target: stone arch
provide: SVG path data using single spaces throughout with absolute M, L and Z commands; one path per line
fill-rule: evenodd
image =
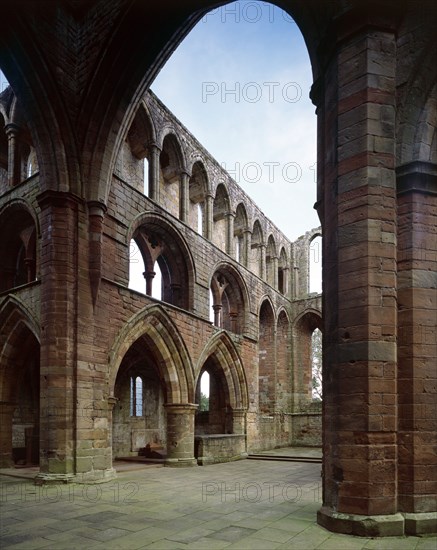
M 157 155 L 155 154 L 156 142 L 156 131 L 154 122 L 148 107 L 147 102 L 143 99 L 139 104 L 132 122 L 127 133 L 126 138 L 122 143 L 119 150 L 115 169 L 117 174 L 124 180 L 141 192 L 155 200 L 156 176 Z
M 267 240 L 266 255 L 266 278 L 268 283 L 275 288 L 277 288 L 277 275 L 278 263 L 277 248 L 274 236 L 270 234 Z
M 184 342 L 177 329 L 170 317 L 160 306 L 153 305 L 145 308 L 130 319 L 119 332 L 109 353 L 109 396 L 113 395 L 118 371 L 124 357 L 134 343 L 140 340 L 144 342 L 146 346 L 152 353 L 159 367 L 160 374 L 164 383 L 166 403 L 171 404 L 182 404 L 194 402 L 194 380 L 192 364 Z
M 40 414 L 39 410 L 40 396 L 39 384 L 40 374 L 40 363 L 39 324 L 31 312 L 20 300 L 13 296 L 9 296 L 0 306 L 0 413 L 1 417 L 0 428 L 0 466 L 9 466 L 16 462 L 31 464 L 39 464 L 39 426 Z
M 134 219 L 128 231 L 127 243 L 134 239 L 141 253 L 145 268 L 146 288 L 146 294 L 151 295 L 154 273 L 154 263 L 158 262 L 162 276 L 162 300 L 166 302 L 188 310 L 193 309 L 194 293 L 194 286 L 196 275 L 194 261 L 190 250 L 182 235 L 165 217 L 157 213 L 143 213 Z M 127 263 L 130 258 L 126 258 Z
M 215 266 L 210 282 L 210 286 L 213 302 L 212 306 L 214 311 L 214 325 L 235 333 L 242 333 L 245 331 L 247 311 L 250 311 L 249 296 L 245 282 L 238 270 L 233 265 L 223 262 Z
M 3 208 L 0 214 L 0 231 L 2 238 L 0 245 L 0 256 L 1 260 L 0 279 L 0 292 L 34 281 L 36 279 L 37 265 L 37 252 L 36 248 L 37 236 L 37 226 L 35 222 L 35 215 L 25 202 L 21 200 L 14 200 Z
M 258 353 L 258 400 L 259 410 L 261 415 L 268 415 L 274 413 L 275 403 L 276 369 L 276 341 L 275 343 L 276 323 L 275 312 L 273 304 L 270 298 L 267 296 L 261 300 L 258 315 L 259 322 Z
M 291 325 L 288 313 L 285 308 L 281 307 L 278 312 L 277 316 L 276 331 L 276 349 L 277 353 L 276 364 L 276 410 L 288 412 L 291 411 L 291 354 L 292 350 L 291 341 Z
M 188 220 L 190 227 L 204 236 L 207 234 L 207 224 L 206 199 L 210 185 L 205 163 L 200 159 L 196 159 L 192 165 L 191 170 L 191 175 L 188 182 L 189 203 Z
M 147 104 L 144 100 L 140 103 L 127 135 L 127 140 L 134 155 L 139 159 L 149 156 L 149 143 L 157 141 L 155 125 Z
M 285 246 L 281 246 L 279 255 L 278 264 L 278 290 L 284 295 L 288 295 L 289 291 L 289 261 Z
M 224 183 L 219 183 L 216 188 L 213 203 L 213 225 L 212 242 L 216 245 L 223 251 L 227 251 L 229 224 L 229 218 L 231 210 L 231 206 L 228 188 Z
M 263 232 L 262 227 L 260 222 L 257 218 L 253 224 L 251 243 L 250 265 L 250 269 L 257 275 L 262 278 L 264 269 L 263 263 L 265 260 L 265 245 Z
M 313 331 L 317 328 L 322 331 L 323 329 L 321 313 L 317 310 L 313 309 L 307 309 L 301 313 L 295 321 L 293 327 L 293 352 L 294 356 L 293 365 L 293 404 L 294 410 L 306 409 L 312 400 L 311 383 L 312 376 L 311 363 L 311 339 Z
M 248 225 L 248 218 L 246 208 L 243 202 L 241 202 L 237 205 L 234 226 L 234 248 L 236 252 L 236 260 L 243 265 L 247 267 L 248 257 L 248 234 L 249 230 Z
M 242 360 L 234 343 L 228 334 L 224 331 L 220 331 L 213 336 L 207 343 L 201 354 L 196 367 L 196 381 L 198 381 L 201 375 L 203 367 L 210 357 L 214 357 L 225 378 L 228 390 L 229 404 L 232 409 L 242 409 L 247 410 L 249 403 L 247 381 Z
M 182 218 L 181 213 L 181 205 L 183 201 L 183 190 L 184 184 L 182 179 L 188 177 L 187 172 L 184 151 L 179 139 L 173 128 L 165 127 L 159 138 L 160 148 L 161 149 L 159 159 L 160 176 L 159 189 L 160 204 L 170 213 L 177 218 Z

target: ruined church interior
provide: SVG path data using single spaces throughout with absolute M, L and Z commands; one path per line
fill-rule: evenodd
M 436 366 L 437 264 L 437 5 L 429 1 L 285 0 L 275 2 L 297 23 L 307 46 L 313 77 L 311 96 L 317 118 L 317 211 L 320 223 L 293 241 L 288 238 L 150 88 L 155 76 L 194 25 L 211 9 L 229 3 L 206 0 L 66 0 L 16 3 L 4 0 L 0 25 L 0 67 L 10 84 L 0 94 L 0 469 L 36 465 L 35 484 L 100 483 L 116 479 L 115 459 L 155 459 L 172 468 L 196 467 L 247 459 L 250 454 L 283 447 L 322 447 L 323 500 L 316 521 L 328 530 L 346 534 L 411 535 L 437 533 L 437 371 Z M 315 338 L 321 339 L 323 399 L 315 399 L 313 373 Z M 311 291 L 313 256 L 322 259 L 323 293 Z

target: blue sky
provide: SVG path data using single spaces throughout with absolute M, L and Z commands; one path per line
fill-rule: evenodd
M 214 10 L 207 14 L 188 35 L 164 67 L 152 85 L 152 89 L 248 194 L 268 217 L 292 240 L 320 224 L 313 205 L 316 200 L 316 122 L 315 109 L 309 98 L 312 77 L 309 59 L 302 35 L 290 16 L 278 8 L 265 2 L 242 0 Z M 0 72 L 0 84 L 2 91 L 8 83 Z
M 309 59 L 302 35 L 290 16 L 278 8 L 265 2 L 240 1 L 214 10 L 204 17 L 185 39 L 164 67 L 152 85 L 152 89 L 248 194 L 271 220 L 292 240 L 320 224 L 313 205 L 316 200 L 315 166 L 316 158 L 316 120 L 315 109 L 309 98 L 312 77 Z

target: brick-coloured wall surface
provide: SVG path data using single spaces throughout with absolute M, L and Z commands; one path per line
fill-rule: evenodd
M 323 423 L 323 504 L 317 520 L 331 530 L 369 536 L 437 531 L 436 386 L 436 268 L 435 199 L 437 191 L 437 68 L 435 31 L 437 10 L 434 2 L 367 3 L 285 0 L 282 5 L 298 23 L 307 45 L 314 78 L 311 96 L 316 107 L 318 128 L 317 209 L 322 224 L 291 243 L 153 93 L 147 91 L 161 66 L 213 0 L 177 4 L 169 18 L 167 7 L 156 2 L 109 0 L 85 3 L 60 2 L 41 11 L 35 2 L 4 0 L 0 22 L 1 67 L 12 86 L 0 94 L 0 274 L 0 464 L 40 459 L 38 481 L 111 480 L 113 452 L 133 453 L 144 443 L 165 446 L 167 465 L 195 464 L 196 386 L 203 367 L 211 372 L 213 393 L 210 429 L 244 437 L 247 452 L 295 443 L 315 444 Z M 312 408 L 310 342 L 315 327 L 323 331 L 323 403 L 321 416 Z M 134 417 L 125 409 L 132 398 L 127 382 L 138 369 L 147 386 L 145 394 L 160 412 L 154 416 L 144 404 L 142 416 Z M 312 245 L 322 233 L 323 295 L 310 294 Z M 130 268 L 133 240 L 144 268 L 142 292 L 134 291 Z M 155 264 L 162 274 L 160 301 L 151 295 L 158 286 Z M 30 423 L 28 412 L 40 419 Z

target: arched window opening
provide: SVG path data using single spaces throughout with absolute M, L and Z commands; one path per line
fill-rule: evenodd
M 204 165 L 199 161 L 194 163 L 191 176 L 188 183 L 189 187 L 189 202 L 188 223 L 190 227 L 197 231 L 200 235 L 204 236 L 206 232 L 205 208 L 206 194 L 208 186 L 208 177 Z
M 214 318 L 212 322 L 215 326 L 234 333 L 240 333 L 244 325 L 244 302 L 242 293 L 239 282 L 235 274 L 229 268 L 225 268 L 215 273 L 211 280 L 210 295 L 212 299 L 212 306 Z
M 152 218 L 135 231 L 129 257 L 131 270 L 129 280 L 129 287 L 161 301 L 172 304 L 183 309 L 189 309 L 192 299 L 190 283 L 193 271 L 190 254 L 184 242 L 177 233 L 160 218 L 156 219 Z
M 159 159 L 160 171 L 160 205 L 176 218 L 181 218 L 181 205 L 180 201 L 181 195 L 180 191 L 182 184 L 182 179 L 187 177 L 183 170 L 182 151 L 178 140 L 174 134 L 168 134 L 164 139 Z
M 261 278 L 263 274 L 263 269 L 262 265 L 263 259 L 263 246 L 265 249 L 262 230 L 260 222 L 256 220 L 253 226 L 251 244 L 250 263 L 250 270 Z
M 230 203 L 227 189 L 224 184 L 219 184 L 217 188 L 213 204 L 213 230 L 212 239 L 213 243 L 223 251 L 227 251 L 228 215 L 230 211 Z
M 311 338 L 311 356 L 312 378 L 312 398 L 316 401 L 321 401 L 323 397 L 322 386 L 322 331 L 317 327 L 313 332 Z
M 241 202 L 237 207 L 236 212 L 234 223 L 235 256 L 236 260 L 241 264 L 246 266 L 247 262 L 248 231 L 247 222 L 247 216 L 246 211 L 244 206 Z
M 128 287 L 131 289 L 144 294 L 146 293 L 146 285 L 144 277 L 144 261 L 142 257 L 141 252 L 137 244 L 134 239 L 131 239 L 129 249 L 129 282 Z
M 287 256 L 284 247 L 281 250 L 278 263 L 278 290 L 284 295 L 288 295 L 288 285 L 289 269 Z
M 309 289 L 310 293 L 322 293 L 322 236 L 317 236 L 310 241 L 309 259 L 310 287 Z
M 209 373 L 206 369 L 200 377 L 200 392 L 199 411 L 203 412 L 205 411 L 209 411 L 209 406 L 210 384 L 210 377 Z
M 141 417 L 143 416 L 143 382 L 140 376 L 131 376 L 130 383 L 130 416 Z
M 232 412 L 230 408 L 229 390 L 227 382 L 223 371 L 218 360 L 215 356 L 210 356 L 205 363 L 203 367 L 196 386 L 196 402 L 199 406 L 195 416 L 195 435 L 206 435 L 232 433 L 233 425 Z M 205 393 L 208 387 L 208 395 Z
M 268 300 L 265 300 L 260 308 L 259 319 L 258 366 L 259 370 L 258 379 L 259 403 L 259 410 L 261 414 L 269 415 L 273 412 L 276 380 L 275 341 L 275 326 L 273 310 Z
M 278 261 L 276 249 L 276 244 L 274 239 L 271 234 L 268 239 L 266 251 L 266 268 L 267 282 L 276 289 L 277 286 L 277 279 Z
M 143 192 L 145 196 L 149 196 L 149 164 L 148 159 L 144 156 L 143 163 Z
M 204 233 L 204 212 L 203 205 L 199 203 L 197 205 L 197 231 L 202 237 Z
M 235 258 L 237 262 L 241 263 L 241 241 L 239 237 L 237 237 L 235 241 Z
M 166 384 L 163 380 L 159 367 L 163 362 L 156 343 L 147 335 L 143 335 L 131 345 L 123 358 L 118 371 L 114 387 L 114 396 L 116 400 L 112 416 L 112 448 L 114 457 L 131 457 L 140 455 L 152 458 L 163 458 L 166 449 L 167 429 L 166 411 L 164 405 L 167 401 Z

